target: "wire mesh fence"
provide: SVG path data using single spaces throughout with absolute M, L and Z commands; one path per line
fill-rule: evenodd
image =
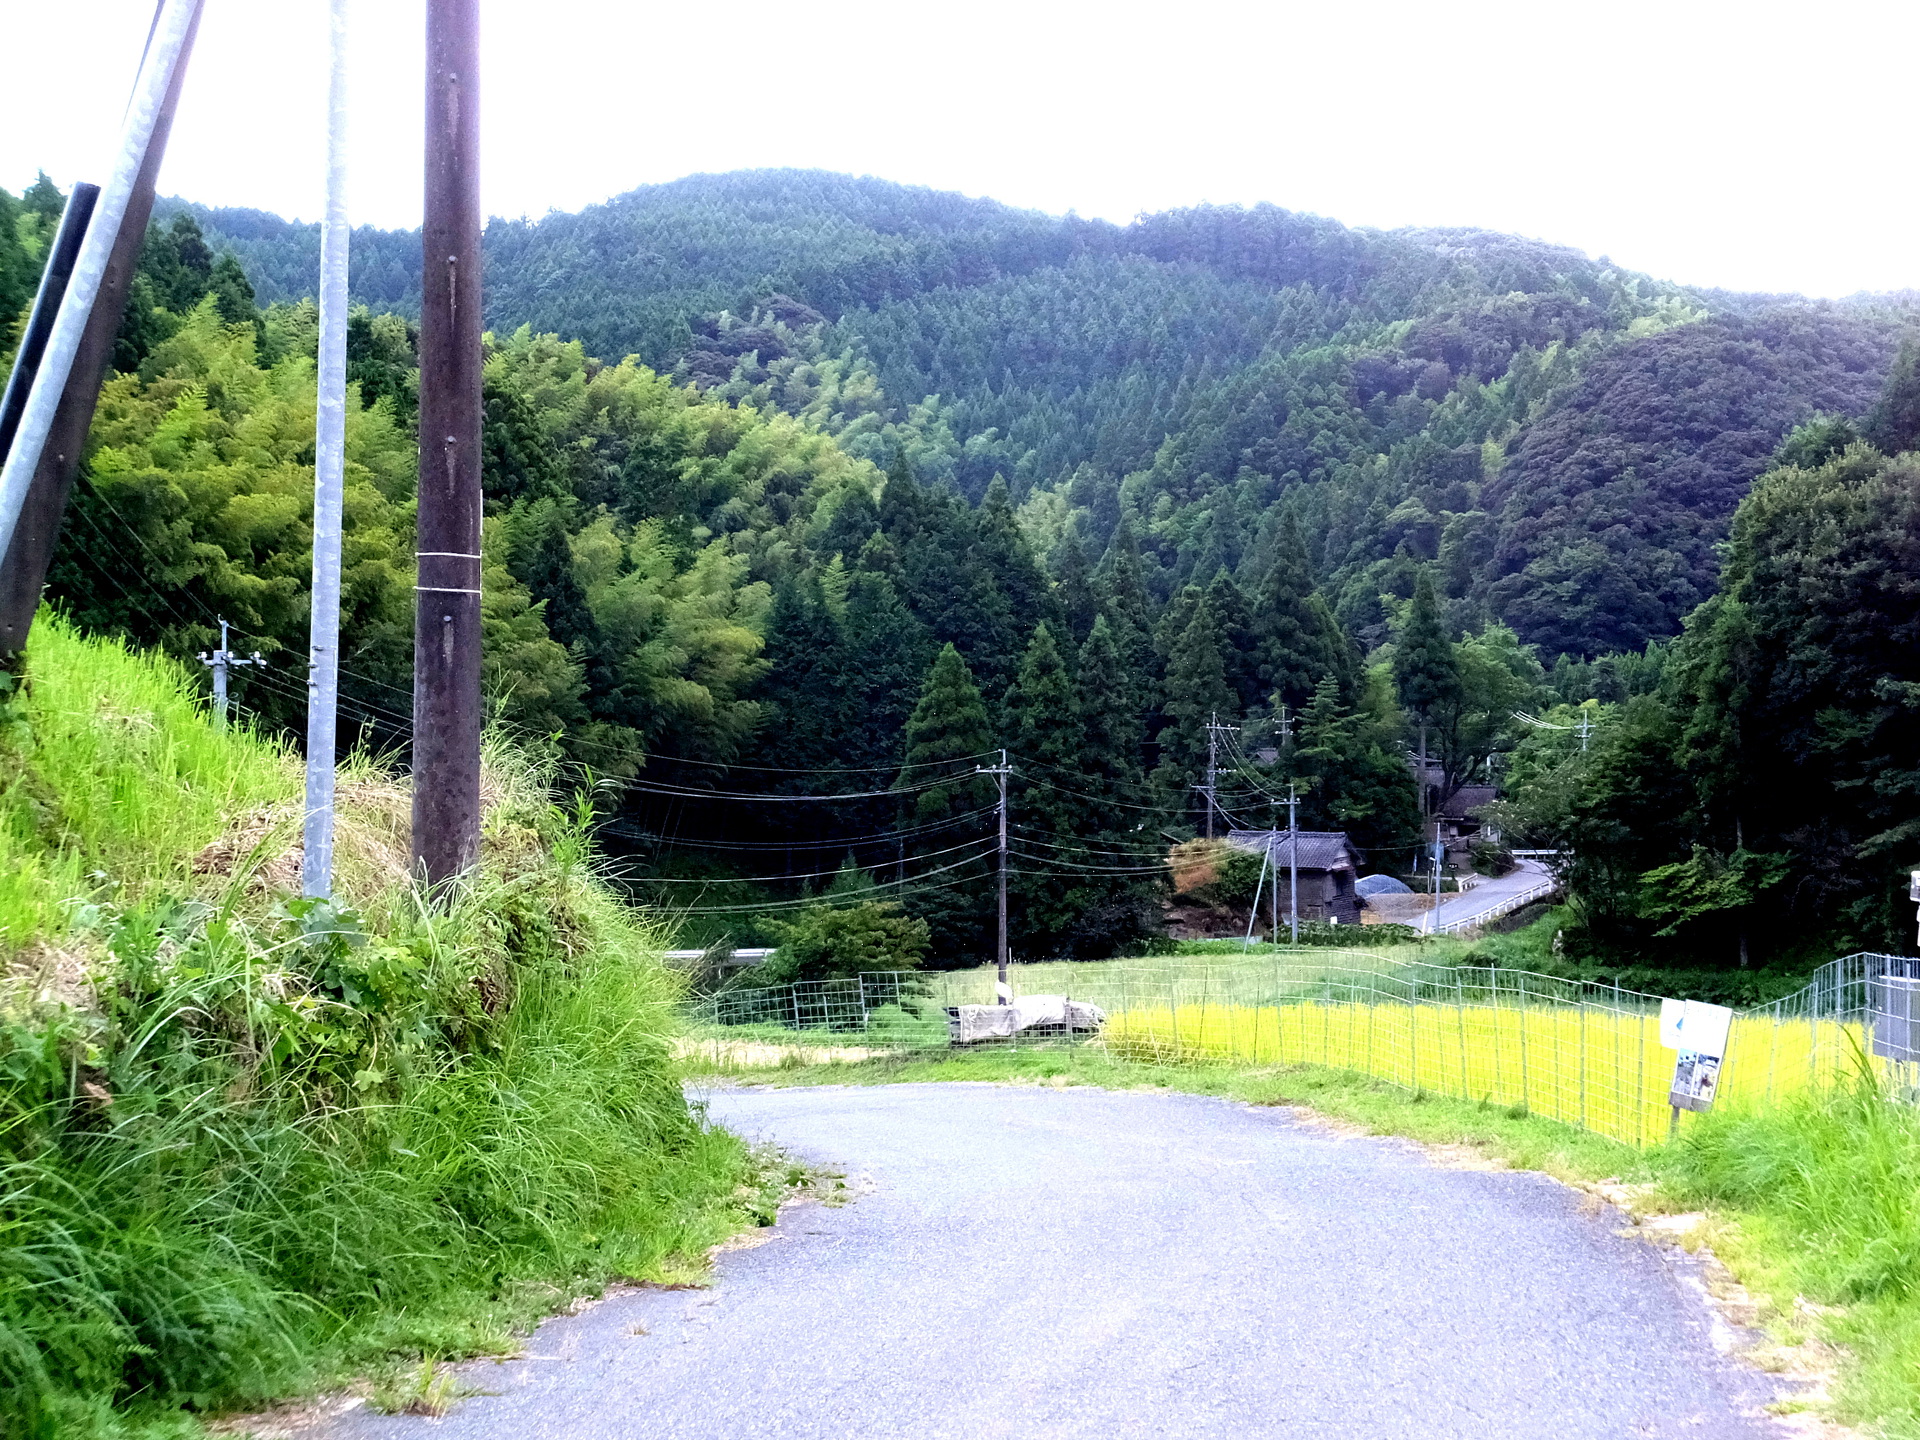
M 1437 965 L 1384 953 L 1314 947 L 1257 954 L 1016 965 L 1011 975 L 1016 996 L 1057 996 L 1097 1008 L 1103 1018 L 1096 1031 L 1044 1026 L 981 1043 L 1011 1046 L 1098 1042 L 1119 1057 L 1162 1063 L 1226 1061 L 1256 1065 L 1314 1064 L 1360 1072 L 1412 1090 L 1511 1107 L 1639 1145 L 1666 1135 L 1675 1053 L 1661 1044 L 1659 995 L 1510 969 Z M 1904 1097 L 1920 1093 L 1920 959 L 1858 953 L 1830 963 L 1794 996 L 1734 1014 L 1718 1085 L 1720 1101 L 1782 1097 L 1870 1069 Z M 965 1029 L 952 1022 L 960 1007 L 993 1004 L 995 975 L 980 970 L 942 973 L 893 972 L 714 995 L 696 1004 L 690 1018 L 712 1038 L 811 1040 L 856 1045 L 862 1054 L 948 1048 Z

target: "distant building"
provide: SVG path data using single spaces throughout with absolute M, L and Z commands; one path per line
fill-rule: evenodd
M 1424 778 L 1428 811 L 1439 824 L 1439 837 L 1450 849 L 1464 850 L 1477 838 L 1498 839 L 1497 831 L 1490 830 L 1473 812 L 1497 799 L 1498 789 L 1492 785 L 1463 785 L 1445 802 L 1437 802 L 1445 784 L 1444 772 L 1436 762 L 1429 760 L 1423 778 L 1417 757 L 1409 757 L 1409 768 L 1418 782 Z
M 1298 875 L 1299 915 L 1302 920 L 1336 921 L 1341 924 L 1360 924 L 1361 903 L 1355 889 L 1361 859 L 1345 832 L 1299 832 L 1291 836 L 1286 830 L 1233 830 L 1225 837 L 1230 847 L 1253 853 L 1266 852 L 1270 857 L 1269 878 L 1279 875 L 1280 915 L 1286 915 L 1295 840 L 1298 847 Z M 1261 914 L 1272 914 L 1270 896 L 1261 900 Z

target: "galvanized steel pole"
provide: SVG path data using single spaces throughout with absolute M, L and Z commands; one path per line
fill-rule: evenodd
M 1298 865 L 1297 794 L 1291 781 L 1287 803 L 1289 810 L 1290 890 L 1290 919 L 1291 943 L 1298 945 L 1299 918 L 1297 905 L 1298 895 Z
M 1003 748 L 998 769 L 999 792 L 998 883 L 997 999 L 1000 1004 L 1010 1004 L 1012 999 L 1009 977 L 1009 951 L 1007 885 L 1008 826 L 1007 785 L 1010 768 Z
M 111 262 L 121 226 L 147 164 L 149 148 L 165 110 L 177 68 L 189 47 L 202 0 L 162 0 L 124 122 L 119 150 L 107 183 L 102 187 L 25 406 L 13 444 L 0 471 L 0 556 L 8 551 L 70 375 Z
M 73 185 L 48 254 L 41 278 L 0 406 L 0 464 L 4 461 L 10 449 L 77 259 L 100 187 L 84 182 Z
M 413 762 L 412 860 L 418 878 L 436 886 L 469 869 L 477 857 L 479 834 L 481 523 L 481 329 L 478 64 L 478 0 L 428 0 L 425 200 L 420 348 L 420 405 Z
M 349 228 L 346 201 L 347 85 L 346 64 L 347 0 L 329 0 L 329 60 L 326 205 L 321 237 L 315 483 L 302 894 L 317 900 L 331 897 L 336 760 L 342 534 Z

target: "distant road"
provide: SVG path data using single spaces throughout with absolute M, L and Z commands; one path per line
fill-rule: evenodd
M 349 1412 L 302 1433 L 349 1440 L 1239 1440 L 1759 1440 L 1788 1433 L 1760 1409 L 1777 1398 L 1773 1380 L 1722 1355 L 1692 1260 L 1619 1233 L 1622 1217 L 1537 1174 L 1440 1168 L 1403 1142 L 1335 1135 L 1281 1111 L 1175 1094 L 978 1085 L 719 1090 L 711 1097 L 714 1118 L 865 1178 L 866 1193 L 845 1208 L 793 1207 L 760 1247 L 721 1254 L 711 1291 L 630 1293 L 539 1328 L 522 1359 L 462 1367 L 477 1395 L 440 1421 Z
M 1506 875 L 1484 880 L 1470 890 L 1450 898 L 1444 898 L 1435 910 L 1424 913 L 1419 920 L 1420 929 L 1431 931 L 1466 928 L 1496 916 L 1527 892 L 1552 883 L 1553 877 L 1547 867 L 1535 860 L 1522 858 L 1516 860 L 1516 868 Z

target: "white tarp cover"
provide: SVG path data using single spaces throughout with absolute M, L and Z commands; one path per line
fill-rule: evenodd
M 1103 1010 L 1088 1002 L 1070 1001 L 1065 995 L 1036 995 L 1021 997 L 1009 1005 L 963 1005 L 951 1008 L 949 1016 L 950 1038 L 957 1043 L 971 1043 L 980 1040 L 1011 1037 L 1021 1031 L 1037 1026 L 1059 1026 L 1088 1031 L 1097 1030 L 1106 1017 Z

